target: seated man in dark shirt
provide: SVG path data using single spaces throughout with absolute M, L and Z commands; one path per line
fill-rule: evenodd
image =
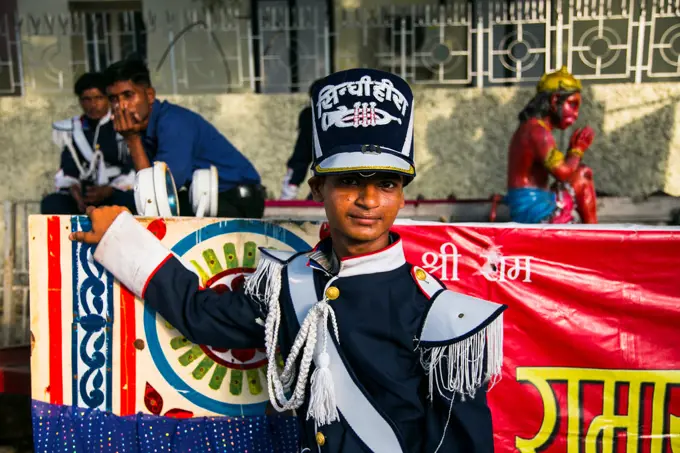
M 76 81 L 74 89 L 83 111 L 82 115 L 55 122 L 53 126 L 53 139 L 62 149 L 60 168 L 55 177 L 56 192 L 48 195 L 41 201 L 41 214 L 83 214 L 87 206 L 123 205 L 134 212 L 135 208 L 133 188 L 135 175 L 131 160 L 121 136 L 116 133 L 111 118 L 108 101 L 105 95 L 105 82 L 102 73 L 86 73 Z
M 260 183 L 260 176 L 252 164 L 211 124 L 198 114 L 177 105 L 157 100 L 155 90 L 152 86 L 148 69 L 142 61 L 128 60 L 115 63 L 104 72 L 107 78 L 107 94 L 112 105 L 115 129 L 124 137 L 137 171 L 150 167 L 153 161 L 162 161 L 167 164 L 179 189 L 178 196 L 181 216 L 193 216 L 193 210 L 189 200 L 189 189 L 195 169 L 208 169 L 213 164 L 217 169 L 219 178 L 218 217 L 262 218 L 264 211 L 265 190 Z

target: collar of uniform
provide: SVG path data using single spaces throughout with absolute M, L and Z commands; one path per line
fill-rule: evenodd
M 84 130 L 86 130 L 90 127 L 96 128 L 99 124 L 100 126 L 110 122 L 111 118 L 111 110 L 109 110 L 105 116 L 98 120 L 93 120 L 88 117 L 85 114 L 81 115 L 80 120 Z
M 332 244 L 330 238 L 328 238 L 318 243 L 312 251 L 307 254 L 309 258 L 309 266 L 314 269 L 322 271 L 332 275 L 337 275 L 340 268 L 340 261 L 332 248 Z
M 111 117 L 112 113 L 110 109 L 105 116 L 100 119 L 99 124 L 99 125 L 103 125 L 111 121 Z
M 399 268 L 406 263 L 401 237 L 394 233 L 390 233 L 390 245 L 381 250 L 365 254 L 339 259 L 333 250 L 330 238 L 319 243 L 312 252 L 309 253 L 309 264 L 312 268 L 323 271 L 341 278 L 373 273 L 386 272 Z

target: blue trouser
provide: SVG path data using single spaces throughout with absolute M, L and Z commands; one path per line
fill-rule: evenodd
M 524 223 L 540 223 L 546 220 L 557 210 L 556 195 L 553 191 L 535 188 L 515 188 L 509 190 L 504 199 L 504 203 L 509 206 L 511 219 L 513 222 Z

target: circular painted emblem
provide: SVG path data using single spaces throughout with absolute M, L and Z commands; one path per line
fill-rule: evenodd
M 257 415 L 264 414 L 268 398 L 266 390 L 266 355 L 264 349 L 232 349 L 193 344 L 152 309 L 145 305 L 144 328 L 150 354 L 161 375 L 180 394 L 199 407 L 222 415 Z M 172 247 L 172 251 L 191 266 L 200 279 L 202 286 L 221 294 L 238 291 L 243 287 L 246 276 L 255 271 L 258 247 L 262 246 L 284 250 L 305 251 L 310 246 L 300 237 L 280 226 L 255 220 L 231 220 L 211 224 L 187 235 Z

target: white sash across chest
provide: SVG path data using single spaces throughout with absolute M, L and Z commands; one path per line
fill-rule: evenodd
M 347 368 L 339 351 L 334 336 L 328 333 L 327 352 L 331 358 L 329 368 L 332 374 L 336 397 L 336 404 L 339 412 L 357 436 L 375 453 L 399 453 L 404 451 L 393 428 L 381 414 L 357 384 Z M 287 267 L 289 288 L 292 302 L 299 324 L 302 324 L 309 311 L 317 302 L 317 295 L 313 275 L 314 270 L 307 265 L 308 257 L 301 255 L 291 261 Z M 323 333 L 317 332 L 318 337 Z M 324 329 L 329 330 L 327 324 Z

